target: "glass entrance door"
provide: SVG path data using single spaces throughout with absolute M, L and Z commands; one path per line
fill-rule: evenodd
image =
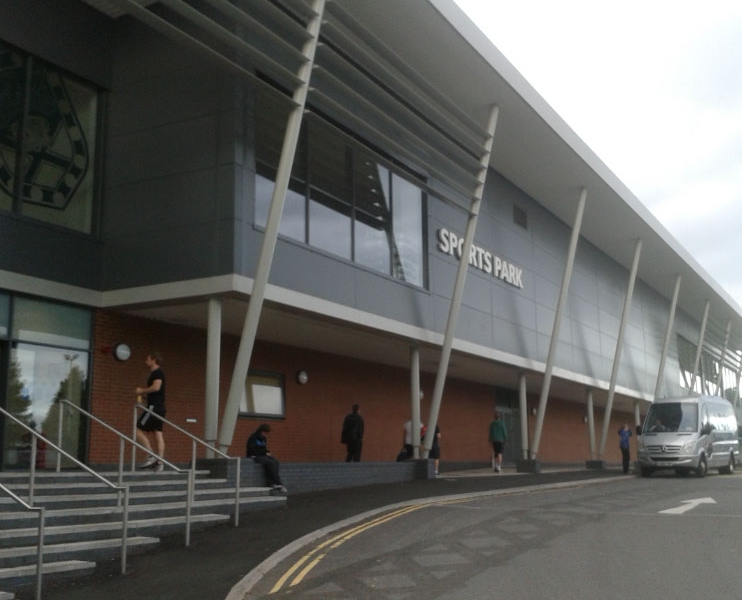
M 67 399 L 79 407 L 86 396 L 89 353 L 80 351 L 18 342 L 11 347 L 8 377 L 6 410 L 23 422 L 57 443 L 60 406 L 59 399 Z M 31 456 L 31 434 L 14 423 L 6 423 L 3 439 L 3 466 L 7 468 L 28 468 Z M 73 456 L 80 458 L 84 452 L 80 414 L 67 409 L 63 421 L 62 448 Z M 42 441 L 37 451 L 36 468 L 51 466 L 56 457 L 55 453 L 48 451 Z M 63 459 L 63 466 L 69 462 Z
M 506 463 L 515 463 L 520 459 L 522 450 L 520 426 L 520 411 L 515 409 L 507 408 L 500 408 L 499 411 L 502 419 L 505 424 L 508 435 L 508 439 L 503 451 L 503 461 Z

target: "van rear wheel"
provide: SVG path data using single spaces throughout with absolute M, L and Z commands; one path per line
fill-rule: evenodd
M 719 468 L 719 474 L 726 474 L 730 475 L 734 473 L 735 465 L 734 455 L 730 454 L 729 462 L 727 466 Z
M 696 477 L 701 478 L 705 477 L 707 470 L 707 464 L 705 456 L 701 456 L 698 465 L 695 470 Z

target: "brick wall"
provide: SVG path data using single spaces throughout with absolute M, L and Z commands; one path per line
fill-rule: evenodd
M 358 403 L 366 425 L 362 461 L 393 461 L 402 446 L 402 426 L 410 418 L 409 371 L 291 347 L 257 343 L 254 351 L 251 368 L 285 375 L 286 418 L 270 420 L 269 448 L 283 462 L 339 463 L 345 459 L 345 447 L 340 444 L 341 423 L 353 404 Z M 199 437 L 203 437 L 206 331 L 128 316 L 110 311 L 96 311 L 91 401 L 92 413 L 131 435 L 134 388 L 145 384 L 149 372 L 144 362 L 148 351 L 161 352 L 167 384 L 167 418 Z M 493 387 L 451 379 L 446 384 L 439 420 L 441 431 L 442 463 L 488 461 L 491 452 L 487 437 L 495 402 Z M 583 404 L 550 399 L 538 458 L 545 463 L 580 463 L 590 458 Z M 118 460 L 118 444 L 112 435 L 94 424 L 90 432 L 90 463 L 112 463 Z M 220 402 L 225 403 L 239 340 L 225 335 L 221 348 Z M 186 438 L 165 427 L 166 455 L 170 461 L 184 462 L 190 459 L 191 447 Z M 264 419 L 239 417 L 229 454 L 244 456 L 246 439 Z M 630 415 L 613 414 L 605 460 L 613 463 L 621 460 L 615 433 L 623 420 L 634 421 Z M 433 375 L 421 374 L 421 386 L 425 396 L 420 406 L 423 420 L 427 420 L 434 382 Z M 110 351 L 117 342 L 127 342 L 133 351 L 130 361 L 116 362 Z M 298 385 L 294 374 L 301 369 L 309 374 L 308 384 Z M 529 415 L 529 428 L 533 431 L 536 419 Z M 538 397 L 528 397 L 529 406 L 537 404 Z M 597 422 L 595 436 L 599 438 L 601 423 Z

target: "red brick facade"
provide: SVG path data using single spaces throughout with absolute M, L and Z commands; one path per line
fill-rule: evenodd
M 257 343 L 250 368 L 285 375 L 286 418 L 271 421 L 269 444 L 272 452 L 284 462 L 344 461 L 345 447 L 340 444 L 341 424 L 353 403 L 359 403 L 366 427 L 362 460 L 394 460 L 402 445 L 402 424 L 410 418 L 409 371 L 296 348 Z M 206 331 L 128 316 L 110 311 L 98 311 L 95 320 L 91 408 L 94 415 L 131 435 L 136 387 L 145 383 L 148 373 L 144 360 L 149 351 L 159 351 L 163 356 L 162 366 L 167 378 L 167 418 L 195 435 L 203 438 L 206 349 Z M 496 401 L 490 386 L 449 379 L 446 384 L 438 422 L 442 433 L 442 462 L 489 461 L 488 427 Z M 550 399 L 537 458 L 544 463 L 581 463 L 590 458 L 584 404 Z M 115 463 L 118 459 L 118 440 L 103 428 L 94 424 L 90 430 L 89 459 L 91 463 Z M 226 402 L 238 339 L 225 336 L 222 341 L 220 403 Z M 165 427 L 166 455 L 169 460 L 185 463 L 191 456 L 191 443 L 184 436 Z M 229 454 L 243 456 L 247 437 L 265 419 L 239 417 Z M 421 387 L 425 395 L 421 405 L 421 418 L 427 419 L 434 378 L 423 373 Z M 126 362 L 117 362 L 110 351 L 117 342 L 125 342 L 132 348 L 132 357 Z M 609 437 L 605 460 L 611 463 L 621 461 L 617 441 Z M 614 414 L 610 431 L 617 430 L 623 420 L 634 420 L 628 415 Z M 307 372 L 310 380 L 304 386 L 297 383 L 295 375 L 300 369 Z M 532 434 L 536 419 L 529 414 L 529 427 Z M 528 406 L 537 405 L 538 397 L 528 397 Z M 596 421 L 596 435 L 599 439 L 601 424 Z

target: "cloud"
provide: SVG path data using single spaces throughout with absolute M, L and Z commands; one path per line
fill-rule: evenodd
M 475 0 L 455 0 L 554 109 L 738 303 L 742 305 L 742 268 L 736 267 L 737 255 L 742 253 L 738 230 L 742 225 L 742 75 L 742 1 L 720 0 L 703 5 L 681 0 L 629 0 L 613 5 L 584 0 L 502 2 Z

